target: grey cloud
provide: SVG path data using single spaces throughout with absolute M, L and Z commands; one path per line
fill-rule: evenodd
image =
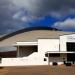
M 23 11 L 22 8 L 24 8 L 27 12 L 29 16 L 31 15 L 32 16 L 36 16 L 40 17 L 41 16 L 46 16 L 44 15 L 49 14 L 53 16 L 59 16 L 59 17 L 68 14 L 66 15 L 73 13 L 75 13 L 75 0 L 0 0 L 0 34 L 3 33 L 8 33 L 19 29 L 23 28 L 27 26 L 27 23 L 20 21 L 22 20 L 15 19 L 14 20 L 13 15 L 17 13 L 19 11 Z M 25 15 L 24 16 L 25 18 Z
M 56 12 L 63 14 L 71 13 L 71 10 L 75 10 L 75 0 L 14 0 L 12 1 L 17 1 L 13 3 L 19 7 L 20 6 L 21 7 L 25 7 L 28 11 L 34 15 L 41 16 L 39 15 L 44 15 L 53 11 Z
M 23 28 L 23 25 L 24 23 L 18 20 L 15 20 L 11 17 L 19 10 L 13 5 L 15 4 L 11 4 L 13 3 L 9 0 L 0 0 L 0 34 L 9 33 L 17 30 Z

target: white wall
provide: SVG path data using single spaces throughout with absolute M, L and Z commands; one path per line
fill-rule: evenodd
M 42 60 L 45 56 L 45 52 L 50 51 L 52 52 L 53 50 L 53 52 L 58 51 L 59 51 L 59 39 L 39 39 L 38 42 L 38 49 L 40 58 L 42 58 Z M 52 65 L 52 62 L 55 62 L 53 61 L 58 62 L 59 65 L 63 64 L 63 57 L 67 58 L 66 57 L 66 55 L 62 54 L 58 57 L 50 57 L 50 65 Z M 47 62 L 48 64 L 48 59 Z M 43 60 L 43 62 L 44 62 L 44 61 Z
M 39 53 L 44 53 L 48 51 L 59 51 L 59 39 L 39 39 L 38 42 L 38 49 Z
M 37 52 L 34 52 L 34 53 L 29 56 L 30 57 L 17 58 L 4 58 L 2 59 L 2 63 L 0 63 L 0 66 L 26 66 L 39 65 L 48 65 L 48 62 L 44 62 L 42 58 L 41 58 Z
M 66 44 L 67 40 L 65 36 L 60 36 L 60 51 L 67 51 L 66 48 Z
M 2 65 L 7 66 L 19 66 L 26 65 L 24 66 L 35 65 L 48 65 L 48 58 L 47 61 L 42 60 L 47 57 L 45 57 L 45 52 L 50 51 L 54 51 L 52 52 L 59 51 L 59 43 L 60 45 L 60 50 L 62 51 L 66 51 L 66 42 L 75 42 L 75 34 L 71 34 L 73 35 L 68 35 L 60 36 L 60 40 L 58 39 L 38 39 L 38 52 L 36 52 L 32 53 L 29 57 L 19 58 L 10 58 L 6 59 L 8 58 L 3 58 L 2 60 L 2 64 L 0 64 L 1 67 L 1 65 L 4 66 Z M 66 57 L 66 55 L 62 55 L 58 58 L 50 58 L 51 61 L 50 62 L 51 65 L 52 61 L 56 61 L 60 63 L 58 64 L 62 64 L 63 63 L 63 59 L 62 61 L 63 57 Z
M 67 51 L 67 49 L 66 46 L 67 48 L 66 43 L 69 42 L 75 42 L 75 34 L 70 34 L 72 35 L 66 35 L 60 36 L 60 51 Z

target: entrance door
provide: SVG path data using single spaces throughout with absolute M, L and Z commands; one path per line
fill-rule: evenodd
M 66 44 L 67 48 L 67 51 L 75 51 L 75 42 L 67 42 Z M 72 54 L 67 54 L 67 61 L 75 61 L 75 54 L 74 53 Z

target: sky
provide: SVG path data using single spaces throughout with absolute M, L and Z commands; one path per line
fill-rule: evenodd
M 24 28 L 31 27 L 43 26 L 44 27 L 51 27 L 59 29 L 63 31 L 71 31 L 75 32 L 75 0 L 0 0 L 0 35 L 10 33 Z

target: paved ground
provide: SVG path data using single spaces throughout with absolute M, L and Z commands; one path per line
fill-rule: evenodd
M 75 66 L 67 67 L 63 65 L 61 66 L 37 66 L 31 67 L 33 66 L 29 67 L 8 67 L 0 69 L 0 75 L 75 75 Z

